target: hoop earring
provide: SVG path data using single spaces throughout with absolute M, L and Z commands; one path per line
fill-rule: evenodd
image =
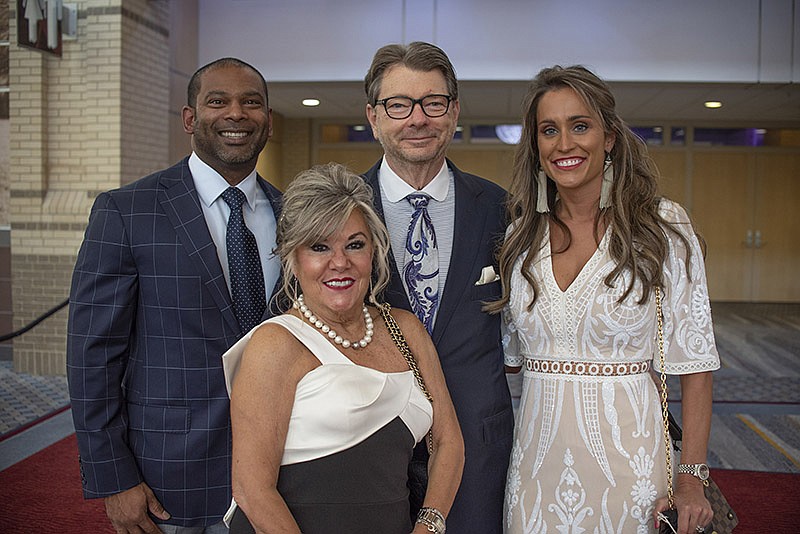
M 614 179 L 614 173 L 613 162 L 610 153 L 606 152 L 604 162 L 605 165 L 603 173 L 603 177 L 601 187 L 599 206 L 601 210 L 612 206 L 612 200 L 611 198 Z
M 550 211 L 549 208 L 547 194 L 547 182 L 548 178 L 541 166 L 536 176 L 537 190 L 537 198 L 536 211 L 539 213 L 546 213 Z

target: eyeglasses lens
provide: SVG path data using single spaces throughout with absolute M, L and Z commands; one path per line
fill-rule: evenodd
M 445 95 L 429 95 L 420 99 L 413 99 L 406 97 L 393 97 L 385 99 L 383 103 L 388 116 L 394 119 L 403 119 L 409 117 L 413 112 L 414 105 L 419 104 L 425 115 L 431 118 L 435 118 L 445 115 L 449 108 L 450 98 Z

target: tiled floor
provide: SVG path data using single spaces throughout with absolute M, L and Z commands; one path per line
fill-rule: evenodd
M 720 303 L 713 305 L 715 332 L 723 366 L 715 375 L 714 396 L 714 416 L 709 451 L 709 463 L 714 467 L 800 473 L 800 304 L 740 304 Z M 33 376 L 14 372 L 10 361 L 0 361 L 0 470 L 73 432 L 70 411 L 63 411 L 30 429 L 8 438 L 15 429 L 57 412 L 69 404 L 66 379 L 62 376 L 52 377 Z M 679 380 L 671 376 L 670 385 L 672 410 L 679 419 Z M 511 392 L 519 396 L 519 375 L 510 378 Z
M 28 374 L 13 372 L 12 361 L 0 361 L 0 440 L 5 435 L 21 426 L 28 424 L 69 404 L 66 378 L 62 376 L 33 376 Z

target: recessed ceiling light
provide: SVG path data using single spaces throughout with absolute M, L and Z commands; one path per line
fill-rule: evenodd
M 718 101 L 706 101 L 704 104 L 705 107 L 710 109 L 714 109 L 721 108 L 722 106 L 722 102 Z
M 318 106 L 321 102 L 317 99 L 313 98 L 303 99 L 302 103 L 304 106 L 313 107 Z

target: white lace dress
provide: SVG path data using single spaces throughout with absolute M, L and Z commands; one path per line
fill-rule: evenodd
M 655 385 L 647 369 L 651 363 L 659 370 L 655 298 L 637 306 L 642 287 L 637 286 L 623 303 L 617 301 L 630 279 L 625 273 L 612 290 L 602 282 L 614 265 L 608 250 L 610 231 L 606 232 L 597 250 L 568 289 L 562 292 L 555 280 L 550 257 L 549 235 L 545 235 L 545 246 L 531 268 L 540 292 L 532 311 L 527 310 L 532 291 L 521 274 L 522 258 L 518 259 L 511 280 L 511 298 L 505 314 L 504 345 L 507 365 L 523 367 L 523 384 L 506 487 L 504 529 L 510 533 L 654 533 L 651 512 L 655 499 L 666 494 L 666 475 L 660 402 Z M 681 241 L 669 233 L 669 255 L 664 269 L 666 290 L 663 299 L 666 369 L 669 374 L 685 374 L 719 369 L 701 250 L 682 207 L 664 200 L 659 209 L 667 221 L 683 223 L 680 230 L 690 239 L 692 254 L 690 282 L 684 263 L 686 251 Z

